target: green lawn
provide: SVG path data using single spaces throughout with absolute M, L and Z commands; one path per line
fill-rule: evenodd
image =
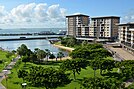
M 7 85 L 6 85 L 6 81 L 5 78 L 2 82 L 3 85 L 5 86 L 8 86 L 9 89 L 21 89 L 21 85 L 23 82 L 23 80 L 22 79 L 17 77 L 17 72 L 19 69 L 24 67 L 24 63 L 17 63 L 20 64 L 12 69 L 12 73 L 9 75 L 8 74 Z M 83 68 L 80 74 L 81 75 L 76 74 L 76 78 L 77 78 L 74 82 L 74 80 L 69 84 L 63 87 L 59 87 L 56 89 L 75 89 L 75 87 L 78 89 L 80 89 L 80 84 L 78 83 L 78 79 L 79 80 L 85 77 L 94 77 L 94 71 L 89 67 L 88 66 L 86 70 L 84 69 Z M 56 64 L 56 63 L 53 65 L 49 64 L 51 65 L 38 65 L 31 63 L 28 62 L 26 65 L 25 69 L 28 69 L 32 66 L 36 66 L 51 67 L 60 67 L 58 65 L 61 63 Z M 37 87 L 33 87 L 27 86 L 27 89 L 36 89 L 38 88 Z M 98 69 L 96 72 L 96 76 L 100 76 L 99 71 Z M 73 79 L 73 75 L 71 73 L 70 78 Z M 37 89 L 40 89 L 46 89 L 41 87 L 39 88 Z
M 0 50 L 0 60 L 4 60 L 2 61 L 4 62 L 0 63 L 0 73 L 3 69 L 3 68 L 11 62 L 12 58 L 15 58 L 17 56 L 13 55 L 9 58 L 6 57 L 6 54 L 9 52 Z

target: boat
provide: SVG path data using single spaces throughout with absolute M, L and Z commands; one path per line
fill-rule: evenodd
M 20 37 L 20 39 L 25 39 L 27 37 Z

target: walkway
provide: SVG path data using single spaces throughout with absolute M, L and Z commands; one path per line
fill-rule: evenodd
M 0 89 L 6 89 L 1 83 L 1 82 L 5 77 L 5 73 L 8 74 L 12 73 L 10 71 L 13 67 L 17 61 L 20 57 L 18 55 L 16 58 L 12 60 L 12 61 L 0 74 Z
M 4 73 L 0 73 L 0 89 L 6 89 L 1 83 L 1 82 L 4 78 Z
M 106 46 L 111 50 L 116 54 L 117 54 L 122 58 L 125 60 L 134 60 L 134 55 L 131 54 L 125 50 L 124 50 L 121 48 L 115 48 L 111 46 Z

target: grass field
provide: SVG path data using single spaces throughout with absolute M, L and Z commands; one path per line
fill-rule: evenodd
M 13 55 L 12 56 L 8 58 L 7 59 L 6 54 L 9 52 L 0 50 L 0 60 L 4 60 L 3 61 L 0 65 L 0 73 L 3 69 L 3 68 L 11 62 L 12 58 L 15 58 L 17 56 Z
M 12 73 L 9 75 L 8 76 L 7 82 L 6 84 L 6 80 L 5 78 L 2 82 L 3 85 L 7 87 L 8 85 L 8 89 L 21 89 L 22 88 L 21 85 L 23 82 L 23 80 L 22 79 L 17 77 L 17 71 L 22 68 L 24 67 L 24 63 L 20 62 L 22 63 L 17 63 L 20 64 L 12 69 Z M 78 80 L 83 79 L 85 77 L 94 77 L 94 71 L 91 69 L 93 68 L 87 67 L 86 71 L 85 69 L 82 69 L 81 73 L 79 74 L 81 75 L 76 74 L 76 78 L 77 78 L 74 82 L 74 80 L 69 84 L 63 87 L 59 87 L 56 89 L 76 89 L 74 88 L 79 89 L 80 89 L 80 83 L 79 85 Z M 25 69 L 28 69 L 32 66 L 36 66 L 51 67 L 59 67 L 59 64 L 61 63 L 57 63 L 48 65 L 38 65 L 31 63 L 28 62 L 26 65 Z M 41 88 L 43 87 L 38 88 L 40 87 L 36 88 L 38 87 L 33 87 L 27 86 L 27 89 L 45 89 L 45 87 Z M 100 76 L 99 71 L 98 69 L 96 72 L 96 76 Z M 73 75 L 71 73 L 70 78 L 73 79 Z

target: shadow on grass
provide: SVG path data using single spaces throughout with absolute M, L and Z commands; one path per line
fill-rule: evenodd
M 22 84 L 19 82 L 13 82 L 13 84 Z
M 34 65 L 30 64 L 24 64 L 23 67 L 23 69 L 28 69 Z
M 36 62 L 33 64 L 42 65 L 51 65 L 56 66 L 60 64 L 61 63 L 63 62 L 61 61 L 46 61 L 39 63 L 40 62 Z

